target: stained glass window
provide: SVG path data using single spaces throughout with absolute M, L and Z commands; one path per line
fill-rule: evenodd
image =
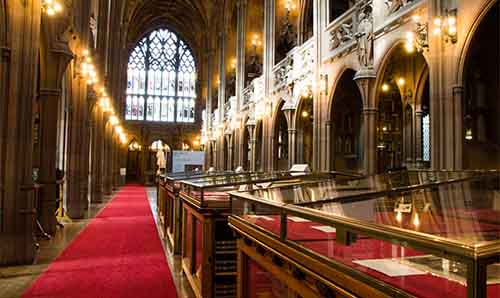
M 195 119 L 196 77 L 196 64 L 191 50 L 176 34 L 166 29 L 159 29 L 151 33 L 140 41 L 129 56 L 127 79 L 125 120 L 172 122 L 185 122 L 192 123 Z

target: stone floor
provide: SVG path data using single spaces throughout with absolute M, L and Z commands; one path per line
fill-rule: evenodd
M 59 228 L 55 236 L 48 240 L 44 240 L 40 239 L 40 247 L 39 252 L 33 265 L 6 267 L 0 267 L 0 298 L 15 298 L 20 296 L 31 284 L 80 232 L 109 201 L 112 197 L 106 197 L 103 203 L 95 204 L 91 204 L 86 215 L 85 219 L 75 220 L 70 223 L 65 223 L 64 228 Z M 186 279 L 181 272 L 180 258 L 171 254 L 168 249 L 166 241 L 162 241 L 165 252 L 178 292 L 178 298 L 191 298 L 195 297 Z M 156 198 L 156 188 L 148 188 L 147 190 L 150 203 L 156 222 L 157 221 Z M 57 296 L 56 292 L 53 296 Z

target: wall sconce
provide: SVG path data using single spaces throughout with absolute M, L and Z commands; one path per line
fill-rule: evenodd
M 441 17 L 436 17 L 433 22 L 434 27 L 432 31 L 434 35 L 442 35 L 445 42 L 457 43 L 457 9 L 445 9 L 445 15 Z
M 262 45 L 262 42 L 257 34 L 256 33 L 253 37 L 252 42 L 252 44 L 255 50 L 256 50 L 257 47 Z
M 97 73 L 94 65 L 92 62 L 92 58 L 91 58 L 88 50 L 82 50 L 82 55 L 80 59 L 80 73 L 89 85 L 93 84 L 97 84 L 99 80 L 98 79 Z
M 406 33 L 406 39 L 405 48 L 408 53 L 414 53 L 415 49 L 419 52 L 423 52 L 424 49 L 428 50 L 429 47 L 428 42 L 428 23 L 420 23 L 420 15 L 416 15 L 412 17 L 416 25 L 414 31 L 410 31 Z
M 52 16 L 56 14 L 56 13 L 60 13 L 62 10 L 62 6 L 58 1 L 54 0 L 46 0 L 42 1 L 42 9 L 47 15 Z
M 324 74 L 320 75 L 320 90 L 319 90 L 321 94 L 327 95 L 328 91 L 328 74 Z
M 285 8 L 287 12 L 287 16 L 291 11 L 296 9 L 296 7 L 295 3 L 294 3 L 290 0 L 286 0 L 285 7 Z

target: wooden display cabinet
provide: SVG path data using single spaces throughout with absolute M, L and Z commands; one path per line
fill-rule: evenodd
M 237 247 L 237 298 L 276 297 L 296 298 L 303 297 L 382 298 L 391 297 L 414 298 L 418 297 L 433 298 L 449 297 L 466 298 L 500 298 L 500 204 L 500 171 L 464 172 L 422 171 L 399 175 L 391 175 L 363 184 L 362 180 L 343 185 L 338 183 L 314 183 L 245 192 L 230 192 L 232 213 L 228 224 L 238 234 Z M 380 186 L 366 188 L 374 181 L 382 181 Z M 354 189 L 357 184 L 362 186 L 358 192 Z M 405 181 L 421 182 L 408 185 Z
M 168 174 L 161 177 L 158 186 L 158 197 L 157 204 L 159 220 L 163 236 L 168 242 L 174 254 L 181 254 L 182 223 L 182 204 L 179 196 L 180 184 L 181 181 L 187 181 L 199 179 L 206 177 L 214 177 L 240 175 L 244 175 L 244 173 L 237 173 L 230 171 L 232 172 L 214 172 L 210 173 L 206 172 L 178 173 Z
M 218 178 L 210 177 L 194 181 L 182 181 L 180 196 L 182 200 L 182 225 L 183 229 L 182 246 L 182 264 L 183 270 L 197 298 L 223 298 L 236 297 L 237 261 L 236 241 L 233 231 L 229 228 L 227 220 L 231 212 L 231 208 L 228 191 L 236 191 L 256 187 L 260 189 L 282 185 L 287 185 L 329 179 L 341 174 L 337 173 L 317 174 L 295 174 L 295 176 L 288 172 L 281 172 L 277 173 L 251 173 L 247 175 L 219 177 Z

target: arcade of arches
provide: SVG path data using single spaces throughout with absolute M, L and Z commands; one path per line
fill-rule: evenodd
M 67 218 L 74 220 L 88 218 L 93 205 L 105 202 L 126 185 L 155 186 L 160 173 L 178 171 L 177 160 L 187 160 L 180 170 L 267 172 L 288 171 L 295 165 L 307 165 L 312 172 L 340 171 L 367 176 L 401 170 L 471 170 L 500 169 L 500 28 L 498 0 L 386 0 L 188 0 L 184 1 L 140 0 L 0 0 L 0 266 L 30 264 L 37 260 L 41 238 L 56 236 L 63 231 L 58 222 Z M 185 278 L 173 276 L 179 293 Z

